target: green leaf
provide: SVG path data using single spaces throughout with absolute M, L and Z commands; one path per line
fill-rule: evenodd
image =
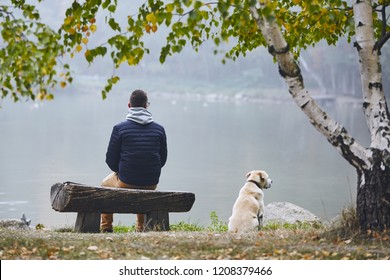
M 108 5 L 108 10 L 112 13 L 114 13 L 116 10 L 116 5 L 110 5 L 109 7 Z
M 121 29 L 119 25 L 115 20 L 114 18 L 110 18 L 108 22 L 110 27 L 111 27 L 111 29 L 115 31 L 119 31 L 120 33 Z
M 111 2 L 111 0 L 105 0 L 102 5 L 102 8 L 105 9 L 106 9 Z

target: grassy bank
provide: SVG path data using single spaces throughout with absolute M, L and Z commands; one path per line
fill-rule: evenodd
M 372 232 L 361 234 L 343 229 L 315 224 L 282 225 L 278 224 L 272 224 L 265 227 L 260 231 L 252 234 L 238 235 L 226 232 L 226 226 L 215 217 L 210 226 L 205 228 L 195 225 L 180 223 L 172 226 L 170 232 L 154 232 L 138 233 L 127 227 L 116 227 L 114 233 L 106 234 L 84 234 L 71 232 L 63 229 L 51 230 L 24 230 L 0 229 L 0 256 L 2 260 L 9 259 L 125 259 L 195 259 L 199 260 L 216 259 L 318 259 L 347 259 L 372 260 L 383 259 L 390 260 L 390 240 L 388 231 L 380 233 Z

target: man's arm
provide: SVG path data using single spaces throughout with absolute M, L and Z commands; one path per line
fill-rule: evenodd
M 167 140 L 165 132 L 165 130 L 163 130 L 163 136 L 161 142 L 160 154 L 161 162 L 161 166 L 162 168 L 165 164 L 167 160 Z
M 115 172 L 118 172 L 119 170 L 120 153 L 121 147 L 121 139 L 117 128 L 116 125 L 113 129 L 106 154 L 106 162 L 110 169 Z

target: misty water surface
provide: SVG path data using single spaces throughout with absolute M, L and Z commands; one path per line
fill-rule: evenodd
M 265 169 L 274 181 L 272 188 L 265 191 L 265 204 L 275 201 L 289 201 L 307 209 L 324 219 L 330 219 L 336 216 L 344 206 L 355 201 L 356 189 L 356 178 L 354 170 L 309 123 L 297 106 L 291 102 L 255 102 L 243 101 L 235 102 L 211 101 L 206 99 L 166 97 L 151 92 L 149 96 L 151 104 L 150 108 L 155 120 L 165 127 L 168 139 L 168 161 L 162 172 L 158 190 L 177 190 L 194 192 L 196 196 L 195 204 L 189 213 L 171 214 L 171 222 L 183 221 L 205 225 L 210 224 L 210 212 L 215 211 L 221 220 L 227 221 L 239 190 L 245 181 L 245 174 L 252 169 Z M 74 224 L 76 214 L 55 212 L 51 208 L 49 196 L 51 185 L 57 182 L 71 181 L 94 185 L 99 185 L 101 181 L 110 171 L 105 163 L 105 153 L 113 125 L 123 120 L 127 112 L 128 94 L 112 94 L 103 102 L 98 94 L 58 95 L 55 101 L 41 104 L 3 102 L 3 107 L 0 111 L 0 218 L 20 218 L 23 212 L 32 220 L 32 224 L 42 223 L 47 227 L 59 227 Z M 366 129 L 360 105 L 342 105 L 326 108 L 334 118 L 343 124 L 359 141 L 366 142 Z M 131 225 L 134 221 L 134 214 L 116 214 L 114 224 Z

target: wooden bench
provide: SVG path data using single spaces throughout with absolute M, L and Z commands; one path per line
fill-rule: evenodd
M 78 232 L 100 232 L 100 213 L 123 213 L 146 214 L 145 224 L 146 230 L 157 230 L 164 231 L 169 230 L 169 212 L 187 212 L 191 209 L 195 199 L 195 194 L 188 192 L 158 191 L 111 188 L 96 186 L 90 186 L 71 182 L 55 183 L 51 188 L 51 203 L 54 210 L 61 212 L 76 212 L 78 213 L 74 229 Z

